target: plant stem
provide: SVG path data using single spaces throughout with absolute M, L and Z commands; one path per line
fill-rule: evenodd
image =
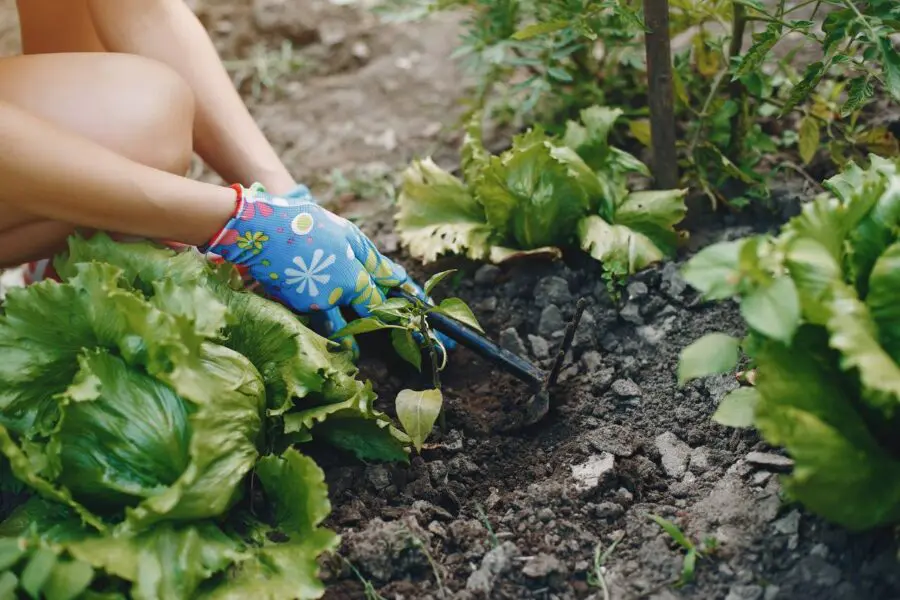
M 729 95 L 738 105 L 738 111 L 731 117 L 731 124 L 732 134 L 730 139 L 728 155 L 731 160 L 737 164 L 742 162 L 749 118 L 748 94 L 745 85 L 738 78 L 729 83 Z M 732 59 L 740 55 L 742 50 L 744 34 L 746 27 L 746 9 L 743 4 L 733 3 L 733 11 L 732 34 L 726 59 L 730 65 Z
M 432 382 L 434 389 L 440 391 L 441 385 L 438 364 L 437 354 L 434 343 L 432 343 L 430 336 L 430 328 L 426 320 L 427 312 L 423 311 L 420 316 L 420 329 L 429 353 L 432 372 Z M 442 402 L 441 409 L 438 416 L 439 427 L 442 432 L 446 432 L 447 428 L 445 409 Z
M 671 46 L 669 27 L 669 0 L 643 0 L 645 23 L 649 31 L 645 36 L 646 61 L 647 65 L 653 161 L 654 184 L 657 189 L 674 189 L 678 183 L 678 166 L 677 162 Z

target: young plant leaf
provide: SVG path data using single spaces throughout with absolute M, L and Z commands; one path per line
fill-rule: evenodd
M 670 521 L 656 514 L 649 514 L 649 518 L 659 525 L 674 541 L 687 550 L 694 549 L 694 545 L 686 536 L 679 527 Z
M 740 387 L 727 394 L 722 400 L 712 418 L 715 422 L 728 427 L 741 428 L 753 427 L 756 407 L 760 399 L 759 391 L 752 387 Z
M 440 305 L 432 310 L 446 315 L 471 327 L 481 333 L 485 333 L 484 332 L 470 308 L 461 300 L 457 298 L 448 298 L 441 302 Z
M 696 254 L 682 269 L 682 275 L 688 283 L 702 293 L 706 300 L 719 300 L 732 297 L 736 294 L 741 280 L 739 268 L 739 260 L 741 248 L 746 243 L 745 239 L 719 243 L 705 248 Z
M 414 366 L 417 370 L 421 371 L 421 351 L 412 334 L 408 329 L 391 329 L 391 339 L 393 347 L 402 358 Z
M 740 340 L 722 333 L 709 333 L 682 350 L 678 367 L 678 380 L 680 386 L 693 379 L 726 372 L 734 368 L 738 360 Z
M 400 392 L 397 396 L 395 401 L 397 416 L 417 451 L 421 451 L 422 446 L 429 435 L 441 411 L 443 400 L 440 390 L 434 389 L 416 391 L 407 389 Z
M 570 25 L 570 21 L 566 20 L 553 20 L 555 21 L 533 23 L 518 31 L 512 37 L 513 40 L 522 41 L 529 40 L 533 38 L 556 32 L 566 28 Z
M 798 143 L 800 156 L 804 164 L 809 164 L 813 158 L 820 145 L 820 130 L 819 121 L 811 115 L 807 115 L 800 121 Z
M 434 275 L 427 280 L 423 288 L 426 294 L 430 294 L 433 289 L 444 279 L 448 276 L 456 272 L 455 268 L 450 270 L 443 271 Z
M 372 332 L 389 327 L 377 319 L 372 317 L 367 317 L 354 320 L 337 332 L 332 335 L 332 339 L 338 339 L 343 337 Z
M 741 313 L 749 326 L 768 337 L 782 342 L 786 344 L 790 343 L 800 323 L 801 316 L 799 295 L 794 281 L 789 276 L 782 276 L 765 285 L 758 287 L 742 298 L 741 305 Z

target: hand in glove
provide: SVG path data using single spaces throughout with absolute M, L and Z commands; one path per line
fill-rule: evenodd
M 248 189 L 235 184 L 238 197 L 235 214 L 204 250 L 218 255 L 230 263 L 245 267 L 266 292 L 299 313 L 309 313 L 314 328 L 329 338 L 347 324 L 339 309 L 350 306 L 362 317 L 370 316 L 371 309 L 385 300 L 382 289 L 397 286 L 427 302 L 431 303 L 421 288 L 412 281 L 402 267 L 381 254 L 356 225 L 317 205 L 303 185 L 286 197 L 270 196 L 257 184 Z M 358 348 L 352 336 L 338 341 L 357 352 Z M 449 351 L 456 344 L 438 333 L 441 342 Z

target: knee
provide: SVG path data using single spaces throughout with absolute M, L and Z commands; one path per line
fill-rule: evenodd
M 142 62 L 140 82 L 132 88 L 126 101 L 131 107 L 140 107 L 132 113 L 131 132 L 137 137 L 129 145 L 137 155 L 130 157 L 148 166 L 181 175 L 189 170 L 193 154 L 193 133 L 195 101 L 191 88 L 179 74 L 165 65 L 146 59 L 138 59 Z

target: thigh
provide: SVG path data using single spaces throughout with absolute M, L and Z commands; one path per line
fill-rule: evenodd
M 94 29 L 87 0 L 16 0 L 22 41 L 22 49 L 25 54 L 32 54 L 66 52 L 97 52 L 105 50 Z
M 133 55 L 101 53 L 65 53 L 21 56 L 0 59 L 0 100 L 17 106 L 60 127 L 90 139 L 126 157 L 151 167 L 183 175 L 189 167 L 192 154 L 193 98 L 189 87 L 174 71 L 159 63 Z M 0 231 L 36 220 L 30 214 L 0 206 Z

